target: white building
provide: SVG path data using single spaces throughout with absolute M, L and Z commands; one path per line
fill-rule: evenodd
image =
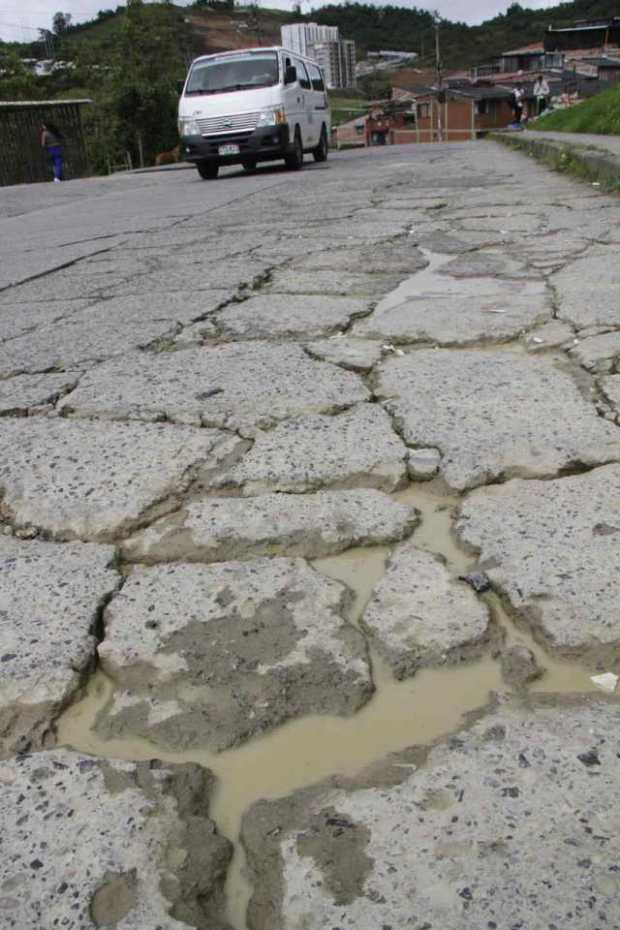
M 310 44 L 339 41 L 339 34 L 338 27 L 322 26 L 316 23 L 298 23 L 281 26 L 281 36 L 282 46 L 303 56 L 309 57 L 307 49 Z
M 281 27 L 281 40 L 284 47 L 298 54 L 314 59 L 323 70 L 328 88 L 339 88 L 355 86 L 355 43 L 351 40 L 340 40 L 338 27 L 322 26 L 315 23 L 298 23 Z
M 355 87 L 356 69 L 355 43 L 351 40 L 340 40 L 312 44 L 308 46 L 307 56 L 317 61 L 324 73 L 328 89 Z

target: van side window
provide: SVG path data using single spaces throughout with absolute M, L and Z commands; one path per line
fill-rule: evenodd
M 317 66 L 312 64 L 308 64 L 307 68 L 311 81 L 313 90 L 315 91 L 324 92 L 325 88 L 323 78 L 321 72 Z
M 298 59 L 294 61 L 297 71 L 297 75 L 300 86 L 304 89 L 311 90 L 311 84 L 304 63 Z

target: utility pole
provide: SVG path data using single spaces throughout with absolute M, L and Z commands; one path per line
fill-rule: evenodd
M 434 17 L 435 35 L 435 47 L 436 69 L 437 83 L 438 93 L 437 97 L 438 111 L 437 134 L 437 142 L 443 141 L 443 133 L 441 109 L 443 94 L 443 88 L 442 65 L 440 51 L 440 17 L 438 11 L 435 11 Z

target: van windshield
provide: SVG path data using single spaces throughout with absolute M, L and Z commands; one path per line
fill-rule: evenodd
M 211 94 L 228 92 L 245 89 L 269 86 L 277 84 L 279 79 L 278 59 L 276 52 L 263 52 L 261 53 L 246 53 L 200 61 L 192 67 L 185 94 Z

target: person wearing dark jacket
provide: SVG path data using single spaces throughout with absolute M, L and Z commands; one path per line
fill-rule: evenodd
M 56 125 L 52 123 L 46 123 L 41 125 L 41 143 L 52 163 L 54 178 L 54 182 L 58 183 L 63 180 L 63 147 L 64 137 Z

